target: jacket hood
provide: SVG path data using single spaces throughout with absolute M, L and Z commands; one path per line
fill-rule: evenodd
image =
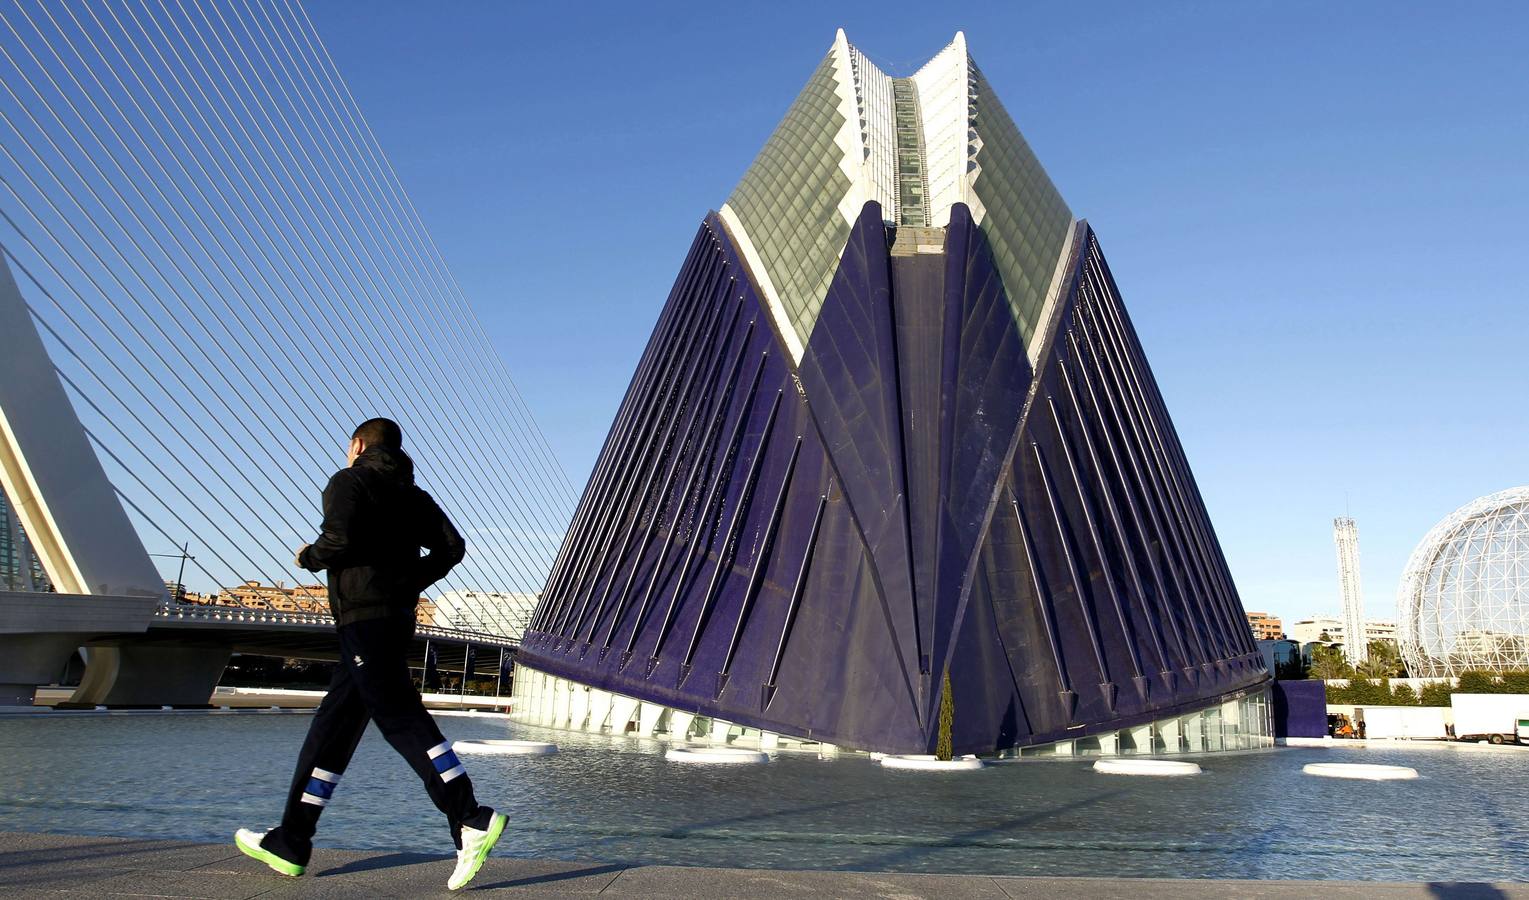
M 414 465 L 411 458 L 400 448 L 377 447 L 368 447 L 356 459 L 353 466 L 367 469 L 390 481 L 406 485 L 414 483 Z

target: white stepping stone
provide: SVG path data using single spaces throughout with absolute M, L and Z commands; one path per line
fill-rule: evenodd
M 880 758 L 880 765 L 887 768 L 907 770 L 934 771 L 969 771 L 984 768 L 984 761 L 973 756 L 962 757 L 946 761 L 939 760 L 932 755 L 887 755 Z
M 461 753 L 491 755 L 549 755 L 557 752 L 557 746 L 549 742 L 518 740 L 466 740 L 453 742 L 453 749 Z
M 1323 763 L 1314 763 L 1303 766 L 1304 774 L 1322 777 L 1380 781 L 1385 780 L 1411 780 L 1419 777 L 1417 771 L 1411 767 L 1368 764 Z
M 1191 762 L 1168 760 L 1128 758 L 1107 758 L 1097 760 L 1093 767 L 1094 771 L 1106 774 L 1165 777 L 1181 777 L 1201 774 L 1203 770 L 1198 764 Z
M 767 762 L 769 758 L 767 753 L 741 748 L 707 747 L 675 747 L 666 751 L 665 758 L 671 761 L 690 763 L 713 764 L 755 764 Z

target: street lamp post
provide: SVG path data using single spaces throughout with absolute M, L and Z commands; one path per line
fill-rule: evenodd
M 196 557 L 189 555 L 189 542 L 185 542 L 179 554 L 148 554 L 152 557 L 165 558 L 180 558 L 180 563 L 175 584 L 176 597 L 172 598 L 179 602 L 185 593 L 183 581 L 185 567 L 188 560 L 194 561 Z

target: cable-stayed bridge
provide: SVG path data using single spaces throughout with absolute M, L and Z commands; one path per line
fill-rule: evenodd
M 422 638 L 504 647 L 517 641 L 567 525 L 576 495 L 303 7 L 294 0 L 111 0 L 103 3 L 5 0 L 0 9 L 0 450 L 13 575 L 0 586 L 0 687 L 16 702 L 53 677 L 77 645 L 93 648 L 80 702 L 168 702 L 200 691 L 233 649 L 322 655 L 330 624 L 311 575 L 294 567 L 293 551 L 317 532 L 320 493 L 356 423 L 381 414 L 400 421 L 422 485 L 449 512 L 468 541 L 468 557 L 421 610 Z

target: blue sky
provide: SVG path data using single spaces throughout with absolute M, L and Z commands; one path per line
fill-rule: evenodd
M 1291 617 L 1338 609 L 1331 518 L 1349 511 L 1359 522 L 1368 608 L 1389 617 L 1405 557 L 1431 524 L 1477 495 L 1528 482 L 1524 399 L 1529 121 L 1529 7 L 1519 4 L 1352 3 L 1000 4 L 948 12 L 923 4 L 761 4 L 751 11 L 719 5 L 311 3 L 310 13 L 574 482 L 582 484 L 694 230 L 705 213 L 721 204 L 840 28 L 886 71 L 907 75 L 963 28 L 973 54 L 1075 212 L 1095 225 L 1152 361 L 1247 606 Z

